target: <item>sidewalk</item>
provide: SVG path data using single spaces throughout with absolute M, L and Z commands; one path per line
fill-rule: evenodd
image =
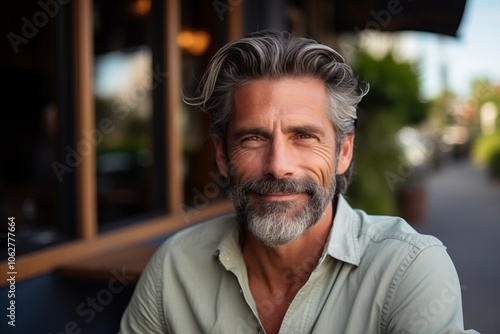
M 465 327 L 475 329 L 481 333 L 500 333 L 500 183 L 490 181 L 485 172 L 474 167 L 468 161 L 448 162 L 429 176 L 426 183 L 427 199 L 427 206 L 424 221 L 414 227 L 420 232 L 438 237 L 444 244 L 454 262 L 460 278 L 462 290 Z

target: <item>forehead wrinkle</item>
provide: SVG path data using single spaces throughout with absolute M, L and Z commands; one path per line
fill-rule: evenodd
M 256 113 L 245 113 L 239 116 L 240 121 L 243 120 L 245 124 L 233 129 L 234 135 L 238 137 L 242 135 L 253 133 L 268 136 L 276 130 L 286 134 L 295 133 L 304 133 L 315 134 L 323 137 L 327 136 L 326 130 L 330 129 L 331 123 L 325 113 L 325 118 L 323 121 L 316 117 L 311 117 L 307 111 L 296 111 L 276 110 L 276 112 L 268 112 L 260 110 Z M 329 126 L 325 129 L 325 121 Z
M 314 84 L 320 83 L 315 80 L 310 81 L 294 80 L 284 80 L 275 82 L 267 80 L 262 80 L 252 81 L 238 88 L 233 96 L 233 111 L 231 116 L 233 127 L 234 125 L 232 133 L 251 128 L 261 128 L 271 131 L 288 128 L 288 133 L 293 128 L 303 127 L 305 129 L 309 126 L 311 131 L 314 127 L 324 128 L 326 121 L 331 125 L 328 115 L 328 102 L 325 97 L 326 92 L 320 89 L 316 89 L 311 96 L 310 89 L 302 90 L 300 85 L 305 85 L 309 88 L 309 83 Z M 322 115 L 318 117 L 319 109 Z M 292 90 L 287 89 L 290 85 Z

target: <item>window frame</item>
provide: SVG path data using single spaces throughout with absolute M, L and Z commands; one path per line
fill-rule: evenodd
M 67 185 L 76 196 L 76 204 L 73 210 L 76 222 L 63 222 L 76 228 L 76 239 L 19 256 L 16 260 L 17 280 L 19 282 L 54 271 L 62 265 L 121 248 L 136 245 L 180 229 L 197 222 L 232 210 L 232 205 L 226 201 L 215 203 L 203 209 L 186 212 L 182 210 L 183 192 L 180 114 L 180 66 L 181 59 L 180 50 L 177 46 L 177 36 L 180 29 L 180 0 L 166 0 L 161 2 L 161 13 L 154 15 L 162 15 L 162 50 L 162 66 L 167 74 L 161 93 L 165 97 L 163 109 L 165 113 L 161 117 L 165 131 L 155 138 L 164 141 L 157 147 L 164 150 L 164 157 L 159 169 L 164 169 L 161 181 L 164 185 L 166 196 L 160 197 L 165 202 L 166 214 L 150 219 L 99 233 L 97 217 L 96 175 L 95 164 L 95 147 L 92 146 L 92 152 L 83 156 L 79 164 L 75 169 L 75 183 Z M 67 25 L 74 21 L 73 45 L 62 45 L 68 50 L 60 50 L 67 55 L 73 54 L 73 61 L 65 65 L 69 68 L 73 67 L 74 98 L 61 101 L 71 108 L 69 122 L 74 122 L 74 143 L 84 140 L 82 134 L 95 128 L 95 116 L 93 92 L 93 26 L 92 1 L 76 1 L 70 9 L 71 14 L 62 19 Z M 2 268 L 8 267 L 7 259 L 0 262 Z M 8 282 L 2 281 L 0 286 L 6 286 Z

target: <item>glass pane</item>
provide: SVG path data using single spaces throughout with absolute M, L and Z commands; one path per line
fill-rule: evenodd
M 189 94 L 194 95 L 198 84 L 208 63 L 216 51 L 228 41 L 227 16 L 230 14 L 209 1 L 195 0 L 181 1 L 181 30 L 177 40 L 182 52 L 182 89 Z M 223 197 L 224 193 L 219 187 L 223 182 L 216 170 L 214 160 L 214 151 L 208 130 L 209 124 L 207 116 L 195 108 L 183 103 L 182 108 L 182 129 L 184 180 L 184 210 L 191 208 L 197 209 L 205 206 L 210 202 Z
M 150 11 L 151 5 L 150 1 L 94 1 L 95 57 L 94 89 L 95 103 L 95 130 L 92 135 L 96 145 L 96 158 L 98 213 L 98 221 L 100 227 L 116 222 L 150 213 L 155 209 L 154 137 L 153 118 L 153 90 L 155 86 L 153 73 L 152 47 L 150 39 L 152 35 Z
M 6 257 L 7 217 L 14 217 L 15 227 L 14 236 L 17 255 L 25 253 L 68 238 L 72 227 L 64 226 L 62 216 L 62 192 L 72 180 L 74 166 L 69 166 L 58 149 L 70 143 L 62 143 L 61 128 L 71 128 L 71 124 L 63 124 L 63 113 L 72 112 L 64 109 L 60 102 L 61 95 L 66 93 L 58 91 L 60 87 L 70 87 L 70 81 L 61 84 L 59 75 L 61 71 L 62 55 L 57 52 L 63 33 L 59 33 L 61 16 L 66 14 L 61 7 L 58 16 L 49 15 L 35 2 L 8 2 L 0 13 L 1 30 L 7 33 L 9 44 L 4 44 L 0 66 L 0 78 L 2 89 L 2 108 L 5 114 L 0 123 L 0 213 L 2 220 L 0 233 L 2 237 L 0 254 L 2 258 Z M 69 217 L 65 217 L 64 222 L 75 221 Z

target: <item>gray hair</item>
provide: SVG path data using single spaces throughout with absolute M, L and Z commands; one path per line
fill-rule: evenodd
M 312 39 L 293 37 L 290 33 L 266 30 L 245 35 L 243 38 L 230 42 L 221 48 L 214 56 L 210 62 L 202 78 L 198 88 L 199 95 L 195 97 L 183 97 L 185 103 L 198 107 L 209 115 L 211 123 L 210 128 L 211 135 L 221 140 L 226 146 L 227 134 L 227 126 L 233 105 L 232 97 L 237 88 L 249 81 L 261 79 L 278 79 L 294 77 L 314 77 L 324 82 L 329 99 L 328 116 L 334 126 L 338 153 L 343 140 L 348 133 L 354 133 L 357 105 L 368 90 L 358 87 L 358 81 L 351 68 L 345 62 L 342 56 L 331 48 Z M 352 174 L 352 164 L 344 174 L 337 176 L 337 190 L 341 193 L 345 193 Z

